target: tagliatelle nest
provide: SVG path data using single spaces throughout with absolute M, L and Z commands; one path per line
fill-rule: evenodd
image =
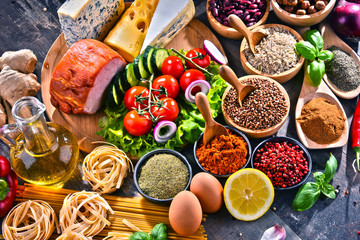
M 105 199 L 101 197 L 98 193 L 92 192 L 87 192 L 83 191 L 70 194 L 64 199 L 62 209 L 61 207 L 59 218 L 60 225 L 62 232 L 68 231 L 69 230 L 74 232 L 81 233 L 87 237 L 91 237 L 101 232 L 106 225 L 110 225 L 110 223 L 107 219 L 107 211 L 114 213 L 113 211 Z
M 7 216 L 4 220 L 2 226 L 3 235 L 5 239 L 10 240 L 20 239 L 23 240 L 45 240 L 49 239 L 53 232 L 56 226 L 58 234 L 60 231 L 55 212 L 51 206 L 47 203 L 43 201 L 39 200 L 34 201 L 30 200 L 29 201 L 23 202 L 17 205 L 9 212 Z
M 66 230 L 63 234 L 56 239 L 57 240 L 89 240 L 93 239 L 91 237 L 89 238 L 84 236 L 83 234 L 74 232 L 69 230 Z
M 123 151 L 119 149 L 114 145 L 110 144 L 97 147 L 89 154 L 85 158 L 82 167 L 84 177 L 83 178 L 88 181 L 91 185 L 93 190 L 102 193 L 111 193 L 120 188 L 122 184 L 124 179 L 127 175 L 127 172 L 130 171 L 130 164 L 133 170 L 133 166 L 131 161 Z

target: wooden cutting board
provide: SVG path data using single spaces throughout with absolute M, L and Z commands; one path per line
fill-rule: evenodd
M 105 141 L 102 137 L 97 135 L 96 132 L 101 129 L 98 126 L 99 119 L 105 115 L 103 109 L 99 110 L 95 115 L 85 115 L 67 114 L 59 111 L 50 103 L 50 97 L 49 88 L 52 74 L 56 66 L 68 49 L 66 45 L 66 41 L 62 33 L 53 44 L 47 54 L 42 67 L 41 78 L 41 88 L 42 100 L 46 107 L 46 113 L 51 121 L 62 125 L 66 127 L 74 134 L 78 141 L 79 147 L 81 150 L 88 153 L 96 146 L 93 142 L 98 141 Z M 220 43 L 213 33 L 201 22 L 194 18 L 165 48 L 173 48 L 178 50 L 183 49 L 189 50 L 196 47 L 203 47 L 203 41 L 207 39 L 213 42 L 218 47 L 221 52 L 225 55 L 224 51 Z

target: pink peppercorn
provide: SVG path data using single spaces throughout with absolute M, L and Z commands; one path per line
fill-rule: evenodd
M 260 170 L 266 174 L 270 179 L 272 183 L 275 188 L 285 188 L 290 187 L 297 184 L 301 182 L 308 173 L 309 169 L 308 162 L 304 155 L 304 151 L 302 151 L 298 145 L 294 145 L 286 141 L 279 142 L 267 142 L 259 149 L 255 152 L 254 157 L 254 167 Z

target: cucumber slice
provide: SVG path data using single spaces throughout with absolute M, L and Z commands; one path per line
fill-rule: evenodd
M 145 69 L 151 74 L 155 73 L 154 72 L 154 71 L 151 65 L 151 56 L 155 49 L 155 48 L 151 46 L 147 46 L 144 52 L 143 57 Z
M 119 79 L 120 87 L 122 88 L 124 95 L 128 89 L 129 90 L 132 86 L 129 83 L 126 77 L 126 71 L 121 71 L 121 74 Z
M 120 83 L 121 79 L 122 71 L 119 72 L 114 76 L 112 81 L 113 81 L 115 88 L 115 90 L 119 93 L 120 93 L 124 94 L 125 92 L 122 87 L 121 85 L 121 81 Z
M 144 63 L 143 54 L 139 55 L 135 58 L 133 63 L 134 65 L 134 72 L 137 79 L 144 78 L 142 79 L 147 79 L 150 75 L 145 68 Z
M 113 108 L 119 105 L 119 100 L 118 96 L 114 82 L 113 81 L 109 87 L 108 93 L 107 96 L 107 103 L 109 106 Z
M 156 48 L 151 56 L 151 65 L 154 70 L 158 73 L 161 74 L 161 68 L 162 64 L 167 57 L 170 56 L 167 49 L 161 48 L 157 49 Z
M 133 63 L 131 63 L 127 65 L 125 69 L 125 75 L 128 82 L 131 86 L 137 86 L 139 82 L 139 79 L 136 78 L 134 71 L 134 67 Z

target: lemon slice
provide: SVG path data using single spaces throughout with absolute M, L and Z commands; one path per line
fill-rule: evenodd
M 224 200 L 227 208 L 231 215 L 240 220 L 249 221 L 255 220 L 257 219 L 267 212 L 273 201 L 274 197 L 274 188 L 269 178 L 264 173 L 259 170 L 250 168 L 246 168 L 236 172 L 229 177 L 225 184 L 224 191 Z

